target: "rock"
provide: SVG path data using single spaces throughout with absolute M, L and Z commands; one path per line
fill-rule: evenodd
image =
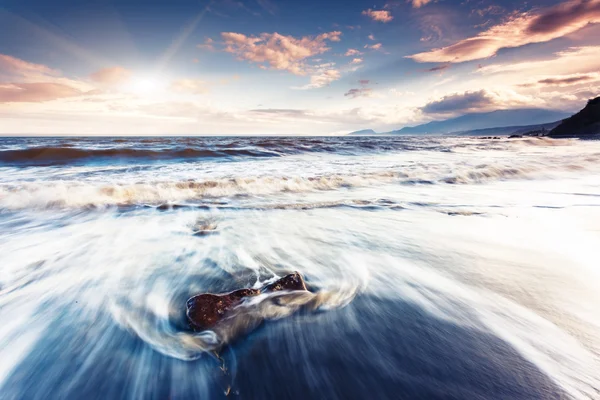
M 217 233 L 218 226 L 216 222 L 211 220 L 198 219 L 192 228 L 193 232 L 193 235 L 198 236 L 203 236 L 212 234 Z
M 302 277 L 297 271 L 292 274 L 290 274 L 263 288 L 262 292 L 272 292 L 288 290 L 290 291 L 297 290 L 307 290 L 305 283 Z
M 200 294 L 189 299 L 186 304 L 187 308 L 186 314 L 191 328 L 196 331 L 200 331 L 213 328 L 220 322 L 232 314 L 232 310 L 242 303 L 246 298 L 256 296 L 262 293 L 267 293 L 283 291 L 307 291 L 305 283 L 302 277 L 298 272 L 294 272 L 261 289 L 242 289 L 224 294 Z
M 245 298 L 259 295 L 261 290 L 255 289 L 241 289 L 225 294 L 201 294 L 190 298 L 187 302 L 187 310 L 186 314 L 191 327 L 196 331 L 200 331 L 212 328 L 219 322 L 235 307 L 242 303 Z

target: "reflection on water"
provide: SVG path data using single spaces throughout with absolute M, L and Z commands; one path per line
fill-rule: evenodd
M 273 151 L 277 157 L 243 155 L 196 158 L 192 157 L 78 157 L 51 165 L 49 155 L 41 162 L 15 161 L 15 151 L 29 151 L 33 144 L 9 138 L 0 147 L 12 156 L 0 159 L 0 399 L 84 398 L 219 398 L 228 395 L 243 398 L 583 398 L 600 398 L 600 317 L 598 313 L 600 273 L 596 261 L 600 237 L 600 144 L 594 142 L 387 138 L 378 143 L 371 139 L 220 139 L 140 139 L 128 142 L 112 139 L 53 142 L 44 146 L 80 148 L 87 152 L 123 146 L 136 150 L 172 153 L 169 149 Z M 254 316 L 252 328 L 191 332 L 185 319 L 185 301 L 202 292 L 218 293 L 246 287 L 257 287 L 297 269 L 305 276 L 313 294 L 293 295 L 276 301 L 266 295 L 247 305 Z M 195 235 L 201 227 L 212 234 Z

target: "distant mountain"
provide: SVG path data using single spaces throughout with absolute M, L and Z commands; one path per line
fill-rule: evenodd
M 519 135 L 528 134 L 532 132 L 548 132 L 560 124 L 561 120 L 549 123 L 521 126 L 510 126 L 490 128 L 470 130 L 461 132 L 456 132 L 452 134 L 464 136 L 468 136 L 511 135 Z
M 559 126 L 550 131 L 549 136 L 554 137 L 580 136 L 595 135 L 600 134 L 600 97 L 589 100 L 586 106 L 580 111 L 569 118 L 564 120 Z
M 412 127 L 406 127 L 386 134 L 416 135 L 427 134 L 438 134 L 463 133 L 470 131 L 493 128 L 507 127 L 521 127 L 545 124 L 563 120 L 571 115 L 561 111 L 541 109 L 518 109 L 514 110 L 501 110 L 485 113 L 473 113 L 450 119 L 439 121 L 435 121 L 425 124 Z
M 377 135 L 377 134 L 374 130 L 370 129 L 363 129 L 365 130 L 361 130 L 349 133 L 348 135 L 355 136 L 364 136 Z

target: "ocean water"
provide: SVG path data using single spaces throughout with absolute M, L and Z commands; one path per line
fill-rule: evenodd
M 0 399 L 307 399 L 600 399 L 600 142 L 569 140 L 378 137 L 310 138 L 0 138 Z M 240 306 L 254 319 L 251 327 L 234 325 L 220 331 L 191 332 L 185 320 L 185 301 L 192 295 L 205 292 L 219 293 L 245 287 L 257 287 L 297 270 L 305 277 L 311 292 L 261 296 Z M 208 226 L 212 230 L 201 236 L 194 232 Z

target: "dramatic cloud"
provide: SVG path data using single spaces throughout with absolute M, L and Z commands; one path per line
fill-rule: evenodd
M 324 53 L 331 49 L 327 45 L 326 41 L 340 42 L 341 32 L 335 31 L 321 34 L 315 37 L 307 36 L 298 39 L 291 36 L 286 36 L 275 33 L 264 33 L 259 36 L 247 36 L 241 33 L 225 32 L 221 34 L 225 44 L 225 51 L 236 55 L 239 59 L 258 64 L 263 68 L 287 71 L 297 75 L 304 75 L 308 74 L 306 62 L 308 58 Z
M 430 102 L 420 108 L 422 113 L 443 116 L 448 116 L 462 114 L 472 112 L 480 112 L 526 106 L 531 108 L 540 104 L 533 103 L 532 98 L 508 90 L 502 91 L 487 90 L 484 89 L 476 91 L 469 91 L 451 94 Z
M 83 94 L 79 90 L 66 85 L 54 83 L 13 83 L 9 84 L 0 84 L 0 103 L 23 102 L 41 102 L 76 96 Z
M 372 20 L 380 22 L 387 23 L 393 20 L 394 17 L 391 15 L 390 11 L 386 10 L 375 10 L 369 9 L 362 12 L 362 15 L 365 15 L 371 18 Z
M 101 85 L 108 86 L 113 86 L 122 84 L 126 82 L 130 79 L 131 75 L 130 71 L 120 66 L 116 66 L 102 69 L 90 75 L 91 80 Z
M 361 97 L 371 97 L 373 91 L 372 89 L 367 87 L 367 86 L 370 82 L 370 80 L 359 80 L 358 82 L 360 86 L 359 88 L 353 88 L 344 94 L 345 97 L 348 97 L 353 99 Z
M 171 90 L 181 93 L 192 94 L 205 94 L 209 92 L 208 84 L 205 81 L 192 79 L 178 79 L 180 80 L 173 81 L 170 86 Z
M 362 55 L 363 53 L 358 50 L 354 49 L 348 49 L 346 53 L 345 52 L 345 56 L 353 56 Z
M 591 23 L 600 23 L 600 0 L 573 0 L 535 12 L 530 12 L 512 15 L 506 22 L 492 27 L 474 37 L 468 38 L 449 46 L 413 55 L 407 57 L 419 62 L 448 62 L 457 63 L 490 57 L 496 54 L 500 49 L 518 47 L 528 44 L 546 42 L 574 32 Z

